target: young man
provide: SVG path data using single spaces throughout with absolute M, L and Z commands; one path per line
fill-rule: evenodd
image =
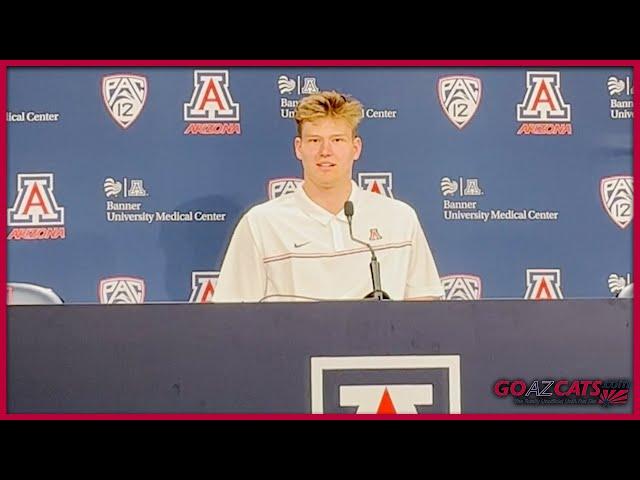
M 357 135 L 357 127 L 362 117 L 362 103 L 332 90 L 308 96 L 301 100 L 296 109 L 297 136 L 294 141 L 295 155 L 302 163 L 304 183 L 297 191 L 253 207 L 239 221 L 227 250 L 213 298 L 213 302 L 238 302 L 361 299 L 373 290 L 369 266 L 371 256 L 368 248 L 351 240 L 347 221 L 343 209 L 347 199 L 353 203 L 353 237 L 371 244 L 380 263 L 381 287 L 394 300 L 432 300 L 441 298 L 444 294 L 436 267 L 425 236 L 413 208 L 403 202 L 360 189 L 352 179 L 353 164 L 359 158 L 363 142 Z

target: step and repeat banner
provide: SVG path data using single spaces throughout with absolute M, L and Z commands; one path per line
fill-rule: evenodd
M 211 298 L 229 239 L 239 218 L 250 206 L 294 191 L 301 183 L 302 170 L 293 153 L 294 109 L 301 96 L 323 90 L 337 90 L 357 97 L 363 104 L 363 154 L 355 164 L 354 179 L 363 188 L 407 202 L 416 209 L 433 252 L 448 299 L 511 298 L 545 299 L 611 297 L 632 281 L 632 156 L 633 86 L 631 68 L 428 68 L 262 68 L 16 68 L 8 68 L 8 229 L 8 280 L 49 286 L 67 302 L 134 303 L 165 301 L 206 302 Z

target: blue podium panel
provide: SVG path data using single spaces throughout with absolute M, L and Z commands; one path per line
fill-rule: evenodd
M 203 304 L 12 306 L 8 308 L 8 412 L 13 413 L 363 413 L 631 413 L 632 404 L 626 389 L 632 375 L 632 300 L 559 300 L 555 301 L 495 300 L 460 302 L 336 302 L 304 304 Z

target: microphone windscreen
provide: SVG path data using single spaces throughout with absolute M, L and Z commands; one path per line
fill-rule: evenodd
M 344 210 L 345 216 L 349 217 L 353 216 L 354 212 L 354 207 L 352 202 L 350 201 L 346 201 L 344 205 Z

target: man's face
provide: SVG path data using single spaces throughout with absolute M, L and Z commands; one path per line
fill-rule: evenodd
M 351 128 L 346 120 L 342 119 L 323 118 L 316 121 L 302 123 L 301 137 L 296 137 L 294 143 L 296 156 L 302 163 L 304 174 L 304 180 L 313 183 L 316 187 L 325 189 L 334 187 L 351 181 L 353 164 L 359 157 L 362 149 L 362 143 L 359 137 L 353 137 Z

